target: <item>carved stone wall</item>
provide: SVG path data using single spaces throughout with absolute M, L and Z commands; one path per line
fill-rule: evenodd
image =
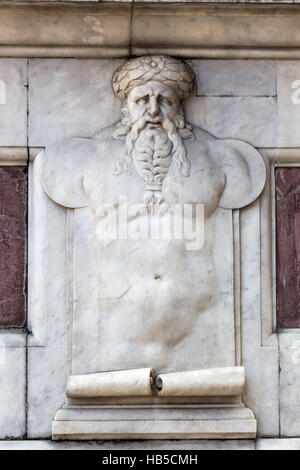
M 195 13 L 196 6 L 189 4 L 167 5 L 163 15 L 161 6 L 135 5 L 134 26 L 130 33 L 131 4 L 115 3 L 108 6 L 78 4 L 78 16 L 70 18 L 70 12 L 76 7 L 70 3 L 59 11 L 65 27 L 64 34 L 55 36 L 61 41 L 59 49 L 52 45 L 47 32 L 59 31 L 60 23 L 55 20 L 58 7 L 55 1 L 47 4 L 48 14 L 42 14 L 42 2 L 29 2 L 31 6 L 21 18 L 26 30 L 34 17 L 37 29 L 25 35 L 22 43 L 16 31 L 7 44 L 7 34 L 15 29 L 12 25 L 14 11 L 1 4 L 0 13 L 6 22 L 0 36 L 0 165 L 29 166 L 28 197 L 28 330 L 0 329 L 0 438 L 51 438 L 51 420 L 66 401 L 67 380 L 73 365 L 75 374 L 98 372 L 102 362 L 96 357 L 89 370 L 82 361 L 79 329 L 71 330 L 68 306 L 72 303 L 71 275 L 74 271 L 70 227 L 76 226 L 73 210 L 55 202 L 46 195 L 42 181 L 43 164 L 39 155 L 62 139 L 91 138 L 101 129 L 111 126 L 120 119 L 120 104 L 111 87 L 112 74 L 132 55 L 162 53 L 186 58 L 196 75 L 197 92 L 183 103 L 186 121 L 219 139 L 237 139 L 253 146 L 263 157 L 267 172 L 267 181 L 261 196 L 245 208 L 224 213 L 232 234 L 232 244 L 225 244 L 227 257 L 219 260 L 232 263 L 227 279 L 231 302 L 224 305 L 224 313 L 231 312 L 231 331 L 227 330 L 230 345 L 223 354 L 219 333 L 210 337 L 217 344 L 214 358 L 226 358 L 218 366 L 244 365 L 246 372 L 246 383 L 242 401 L 255 413 L 259 437 L 300 437 L 299 390 L 299 328 L 279 329 L 276 320 L 276 274 L 275 167 L 300 166 L 299 105 L 300 72 L 298 36 L 294 33 L 300 25 L 298 4 L 283 12 L 284 6 L 263 5 L 264 15 L 257 5 L 239 5 L 236 10 L 224 11 L 222 6 L 199 6 L 190 39 L 180 47 L 171 33 L 176 23 L 179 39 L 191 25 L 189 20 Z M 215 34 L 206 37 L 202 26 L 205 8 L 209 8 L 209 21 Z M 239 32 L 237 44 L 224 32 L 231 21 L 236 21 L 232 30 Z M 72 348 L 78 347 L 78 367 L 72 363 Z M 158 28 L 145 30 L 145 22 L 155 20 Z M 247 25 L 242 29 L 240 19 L 236 15 L 242 15 Z M 203 357 L 203 366 L 213 367 L 210 363 Z M 165 35 L 164 48 L 161 43 L 161 32 Z M 84 218 L 84 212 L 80 209 L 76 213 Z M 79 28 L 81 32 L 80 37 L 73 32 Z M 278 29 L 285 32 L 278 36 Z M 41 21 L 36 23 L 37 13 Z

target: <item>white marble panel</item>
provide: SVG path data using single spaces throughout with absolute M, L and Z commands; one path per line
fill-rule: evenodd
M 300 382 L 300 332 L 294 334 L 291 332 L 284 334 L 279 334 L 280 352 L 280 413 L 281 435 L 284 437 L 292 437 L 300 435 L 300 398 L 299 394 Z
M 219 138 L 234 138 L 246 141 L 256 147 L 269 147 L 276 146 L 277 134 L 277 111 L 276 100 L 271 97 L 210 97 L 189 98 L 186 102 L 185 107 L 187 120 L 193 124 L 197 125 L 215 136 Z
M 296 147 L 300 146 L 300 135 L 299 131 L 300 121 L 300 61 L 279 61 L 277 65 L 278 74 L 277 78 L 278 88 L 278 111 L 279 117 L 278 140 L 278 146 L 283 147 Z
M 25 401 L 26 391 L 26 351 L 24 347 L 7 347 L 6 342 L 1 334 L 0 339 L 0 439 L 22 439 L 25 432 L 25 415 L 26 405 Z
M 7 59 L 1 58 L 0 61 L 0 146 L 27 146 L 27 61 L 24 59 Z
M 113 94 L 111 86 L 111 78 L 113 73 L 123 61 L 118 59 L 99 60 L 46 59 L 30 60 L 29 69 L 29 80 L 30 84 L 29 103 L 30 116 L 29 121 L 29 141 L 31 146 L 48 146 L 65 137 L 88 137 L 92 135 L 99 129 L 113 123 L 118 119 L 120 112 L 119 100 Z
M 275 96 L 277 92 L 276 85 L 276 61 L 244 60 L 192 60 L 191 63 L 196 76 L 198 89 L 196 95 L 217 96 Z
M 64 404 L 67 375 L 66 370 L 67 366 L 66 355 L 67 342 L 66 337 L 66 278 L 67 274 L 66 263 L 66 211 L 48 199 L 46 206 L 42 208 L 45 212 L 42 225 L 35 227 L 36 231 L 34 240 L 38 243 L 39 256 L 34 259 L 37 272 L 43 272 L 43 277 L 41 285 L 34 284 L 44 295 L 44 311 L 30 323 L 34 334 L 28 349 L 28 438 L 34 438 L 51 437 L 51 421 L 56 411 Z M 38 306 L 43 307 L 40 303 L 36 304 L 36 299 L 31 295 L 29 317 Z M 35 194 L 38 194 L 38 174 L 36 171 Z M 44 242 L 44 254 L 40 252 L 42 242 Z M 44 227 L 45 223 L 48 235 L 45 239 Z
M 66 365 L 65 340 L 60 331 L 56 331 L 54 326 L 53 336 L 51 339 L 49 347 L 30 347 L 28 350 L 28 422 L 27 435 L 29 439 L 39 438 L 51 438 L 51 423 L 56 411 L 64 404 L 65 399 L 66 377 Z M 50 332 L 49 337 L 53 334 Z
M 42 187 L 41 182 L 41 169 L 43 162 L 44 152 L 42 151 L 29 166 L 28 177 L 29 182 L 28 195 L 28 311 L 27 326 L 29 331 L 28 342 L 28 346 L 44 346 L 46 337 L 46 307 L 44 282 L 44 272 L 46 264 L 46 258 L 47 250 L 45 249 L 47 232 L 47 208 L 48 200 Z
M 298 438 L 290 438 L 266 439 L 260 438 L 262 439 L 257 439 L 256 444 L 256 450 L 300 450 L 300 439 Z
M 242 330 L 242 362 L 246 370 L 246 387 L 244 395 L 245 402 L 254 412 L 257 420 L 259 436 L 279 436 L 279 403 L 278 380 L 278 349 L 276 344 L 272 347 L 262 347 L 261 314 L 262 297 L 260 272 L 261 266 L 260 239 L 260 202 L 256 201 L 255 203 L 241 211 L 241 308 Z

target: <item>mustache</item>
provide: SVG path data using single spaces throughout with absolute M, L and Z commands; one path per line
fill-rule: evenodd
M 174 135 L 177 129 L 175 123 L 166 116 L 159 116 L 154 118 L 150 115 L 146 113 L 138 119 L 132 124 L 131 128 L 126 137 L 126 142 L 127 150 L 130 155 L 134 147 L 136 141 L 141 131 L 143 131 L 148 124 L 157 124 L 170 136 Z
M 150 114 L 146 112 L 140 119 L 143 119 L 150 123 L 161 123 L 162 120 L 165 119 L 165 116 L 160 114 L 154 117 L 150 115 Z

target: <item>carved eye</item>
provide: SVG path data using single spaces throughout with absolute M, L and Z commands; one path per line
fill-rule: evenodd
M 140 98 L 139 97 L 136 101 L 137 104 L 147 104 L 149 101 L 149 95 L 145 95 L 147 96 L 144 96 Z
M 172 106 L 173 104 L 171 100 L 164 96 L 160 96 L 159 98 L 159 102 L 168 106 Z

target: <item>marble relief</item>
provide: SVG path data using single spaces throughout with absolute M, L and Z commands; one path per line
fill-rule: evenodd
M 203 395 L 202 369 L 220 370 L 224 390 L 229 379 L 235 376 L 235 348 L 232 210 L 244 207 L 259 197 L 265 183 L 265 165 L 259 153 L 247 143 L 232 139 L 220 140 L 186 121 L 182 102 L 196 90 L 194 72 L 185 62 L 166 56 L 147 56 L 128 61 L 114 73 L 112 84 L 115 95 L 121 100 L 121 120 L 115 124 L 99 131 L 91 139 L 75 138 L 63 140 L 45 150 L 42 185 L 50 198 L 68 209 L 69 249 L 73 254 L 69 276 L 73 279 L 71 283 L 70 324 L 70 376 L 80 385 L 77 391 L 81 397 L 94 376 L 97 383 L 102 372 L 128 370 L 126 381 L 135 376 L 134 370 L 151 370 L 156 386 L 155 376 L 164 377 L 165 384 L 175 379 L 174 390 L 181 390 L 176 381 L 182 382 L 184 370 L 189 372 L 190 395 Z M 149 395 L 169 395 L 154 387 Z M 130 385 L 128 396 L 135 396 Z M 189 396 L 189 388 L 181 394 Z M 208 386 L 207 395 L 214 395 Z M 100 392 L 93 397 L 102 398 Z

